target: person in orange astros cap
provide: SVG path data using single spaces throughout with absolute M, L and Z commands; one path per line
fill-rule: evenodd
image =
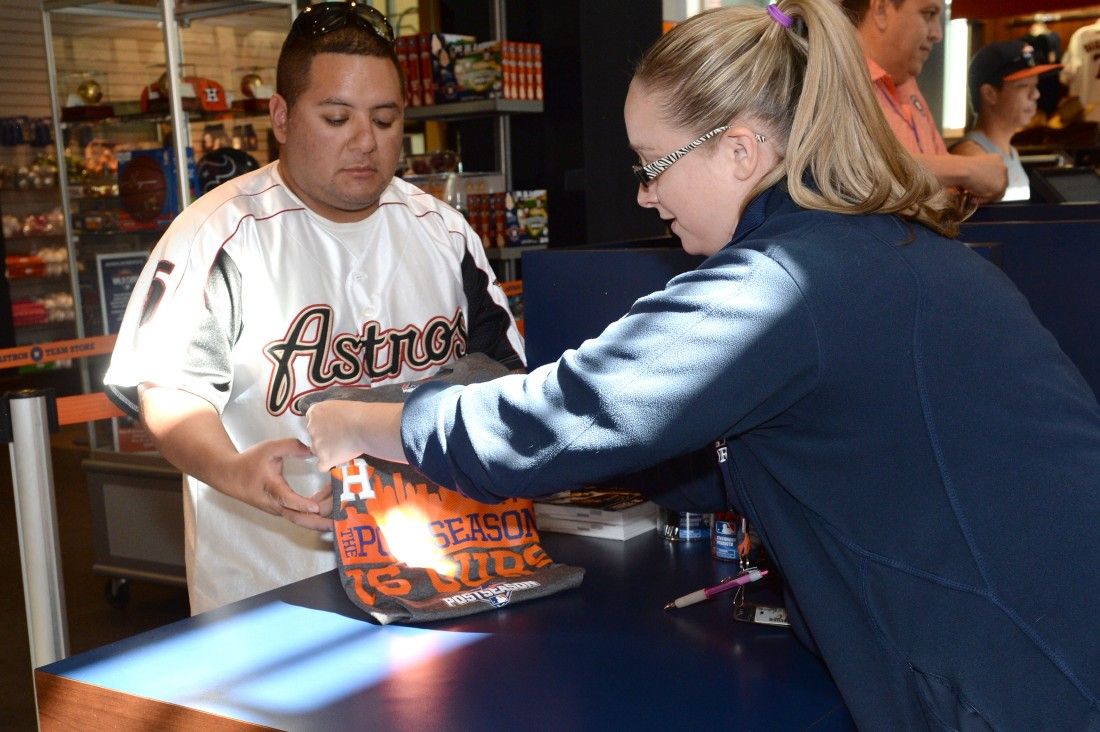
M 1031 122 L 1037 110 L 1039 77 L 1062 69 L 1061 64 L 1039 64 L 1032 45 L 1020 40 L 994 42 L 979 50 L 972 59 L 968 74 L 970 101 L 977 118 L 973 128 L 960 143 L 952 148 L 952 152 L 961 155 L 977 155 L 996 153 L 1002 157 L 1008 170 L 1009 182 L 1002 201 L 1026 200 L 1030 198 L 1029 180 L 1018 153 L 1011 143 L 1013 135 Z

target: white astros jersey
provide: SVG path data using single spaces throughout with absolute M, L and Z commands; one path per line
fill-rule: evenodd
M 151 254 L 131 297 L 105 381 L 112 397 L 131 414 L 137 415 L 136 386 L 145 383 L 178 388 L 203 397 L 216 407 L 232 440 L 240 451 L 265 440 L 293 437 L 309 444 L 303 418 L 293 410 L 297 397 L 335 385 L 380 384 L 423 379 L 466 352 L 483 352 L 511 368 L 523 368 L 522 342 L 477 236 L 457 211 L 396 177 L 383 194 L 377 211 L 360 223 L 338 224 L 318 217 L 287 189 L 274 163 L 221 185 L 192 204 L 176 219 Z M 190 602 L 195 613 L 334 568 L 334 549 L 314 532 L 239 502 L 188 476 L 185 480 L 185 532 Z M 284 470 L 291 485 L 302 495 L 313 495 L 329 480 L 303 461 L 287 460 Z
M 1087 119 L 1100 122 L 1100 21 L 1090 25 L 1079 28 L 1072 36 L 1062 60 L 1064 67 L 1061 72 L 1061 81 L 1069 87 L 1070 94 L 1078 97 L 1085 108 L 1091 107 L 1087 114 Z

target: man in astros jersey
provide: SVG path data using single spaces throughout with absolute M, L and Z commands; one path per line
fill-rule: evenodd
M 182 211 L 153 250 L 130 300 L 105 382 L 114 401 L 148 428 L 163 456 L 183 472 L 186 564 L 191 611 L 197 613 L 331 569 L 336 563 L 329 532 L 332 495 L 326 479 L 310 464 L 303 416 L 292 406 L 300 396 L 335 385 L 378 385 L 424 379 L 464 354 L 481 351 L 511 369 L 524 369 L 523 343 L 478 237 L 457 211 L 394 176 L 403 138 L 404 91 L 390 26 L 372 7 L 341 3 L 312 5 L 297 17 L 281 51 L 269 115 L 281 149 L 279 160 L 219 186 Z

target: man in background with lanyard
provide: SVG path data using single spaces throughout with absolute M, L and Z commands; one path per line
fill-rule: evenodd
M 1000 200 L 1007 184 L 1007 171 L 999 155 L 956 156 L 949 154 L 930 109 L 915 81 L 936 42 L 942 40 L 943 0 L 841 0 L 856 27 L 859 41 L 866 57 L 876 97 L 889 124 L 901 143 L 947 187 L 961 189 L 979 203 Z

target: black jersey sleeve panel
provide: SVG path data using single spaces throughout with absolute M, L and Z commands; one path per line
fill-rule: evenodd
M 231 347 L 236 345 L 242 333 L 243 325 L 242 300 L 242 276 L 231 256 L 223 249 L 219 253 L 209 276 L 206 289 L 207 307 L 218 325 L 220 331 L 225 334 Z
M 222 249 L 211 269 L 205 289 L 205 306 L 199 326 L 187 350 L 185 371 L 209 384 L 216 392 L 225 393 L 231 389 L 232 380 L 231 349 L 241 335 L 242 322 L 241 305 L 242 281 L 240 271 L 230 256 Z M 132 419 L 140 419 L 140 401 L 138 387 L 107 384 L 104 391 L 111 401 Z
M 109 400 L 129 417 L 136 420 L 140 418 L 140 410 L 138 398 L 138 391 L 137 387 L 124 387 L 112 384 L 104 384 L 104 391 Z
M 232 380 L 231 350 L 241 335 L 242 323 L 241 303 L 242 281 L 240 270 L 224 249 L 219 252 L 208 278 L 205 291 L 206 306 L 201 325 L 196 332 L 196 336 L 188 348 L 186 370 L 212 386 L 216 391 L 224 393 L 230 391 Z
M 524 360 L 516 351 L 508 337 L 508 332 L 512 324 L 510 313 L 492 298 L 488 289 L 492 284 L 487 273 L 480 268 L 467 250 L 463 257 L 461 268 L 464 292 L 469 308 L 468 340 L 470 353 L 484 353 L 511 370 L 525 369 Z

